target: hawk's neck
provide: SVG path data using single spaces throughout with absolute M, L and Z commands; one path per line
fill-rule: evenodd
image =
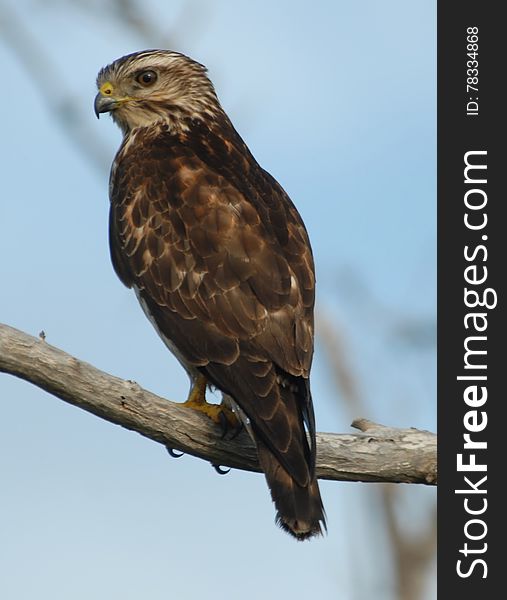
M 185 119 L 180 128 L 175 130 L 171 125 L 166 122 L 156 123 L 149 127 L 140 127 L 126 133 L 115 160 L 116 165 L 124 159 L 131 158 L 135 160 L 145 157 L 147 153 L 160 159 L 173 154 L 184 154 L 196 156 L 216 172 L 229 171 L 233 162 L 239 173 L 246 171 L 261 169 L 247 146 L 226 115 L 223 113 L 217 117 L 207 120 L 192 118 Z

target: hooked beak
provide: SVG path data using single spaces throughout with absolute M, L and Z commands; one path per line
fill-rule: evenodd
M 115 99 L 104 95 L 99 91 L 95 98 L 94 103 L 94 110 L 98 119 L 101 113 L 110 112 L 114 110 L 118 107 L 119 102 Z

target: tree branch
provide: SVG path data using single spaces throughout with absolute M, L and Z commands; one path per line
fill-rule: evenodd
M 141 388 L 137 383 L 112 376 L 46 343 L 43 338 L 35 338 L 8 326 L 0 324 L 0 371 L 16 376 L 30 382 L 61 399 L 111 422 L 137 432 L 146 437 L 167 446 L 209 461 L 213 464 L 260 472 L 254 444 L 245 431 L 233 440 L 221 439 L 219 430 L 207 417 L 169 401 Z M 317 476 L 322 479 L 349 481 L 422 483 L 433 485 L 437 482 L 436 434 L 412 429 L 389 428 L 361 419 L 354 421 L 353 426 L 361 430 L 361 434 L 317 434 Z

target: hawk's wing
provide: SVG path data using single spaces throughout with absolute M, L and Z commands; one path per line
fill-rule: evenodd
M 251 420 L 253 430 L 300 486 L 308 486 L 313 477 L 315 454 L 315 425 L 308 381 L 313 351 L 314 268 L 308 236 L 299 214 L 279 184 L 257 164 L 237 134 L 224 137 L 198 128 L 177 137 L 163 131 L 144 139 L 142 131 L 119 154 L 112 173 L 110 234 L 113 263 L 120 278 L 129 287 L 134 286 L 161 334 L 174 345 L 183 361 L 205 373 L 209 380 L 235 400 Z M 303 421 L 310 432 L 312 448 L 308 446 Z

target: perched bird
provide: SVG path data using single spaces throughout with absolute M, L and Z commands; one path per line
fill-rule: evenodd
M 162 50 L 147 50 L 122 57 L 98 72 L 95 114 L 109 112 L 123 132 L 123 140 L 112 166 L 110 180 L 110 250 L 115 271 L 122 282 L 134 290 L 143 309 L 167 347 L 174 353 L 191 377 L 191 391 L 186 404 L 209 415 L 216 422 L 233 415 L 224 405 L 206 404 L 205 395 L 208 385 L 219 389 L 245 422 L 256 444 L 259 458 L 277 511 L 277 524 L 301 541 L 323 532 L 325 516 L 315 472 L 316 436 L 309 378 L 314 343 L 314 264 L 308 235 L 298 211 L 277 181 L 259 166 L 219 103 L 204 66 L 180 53 Z

